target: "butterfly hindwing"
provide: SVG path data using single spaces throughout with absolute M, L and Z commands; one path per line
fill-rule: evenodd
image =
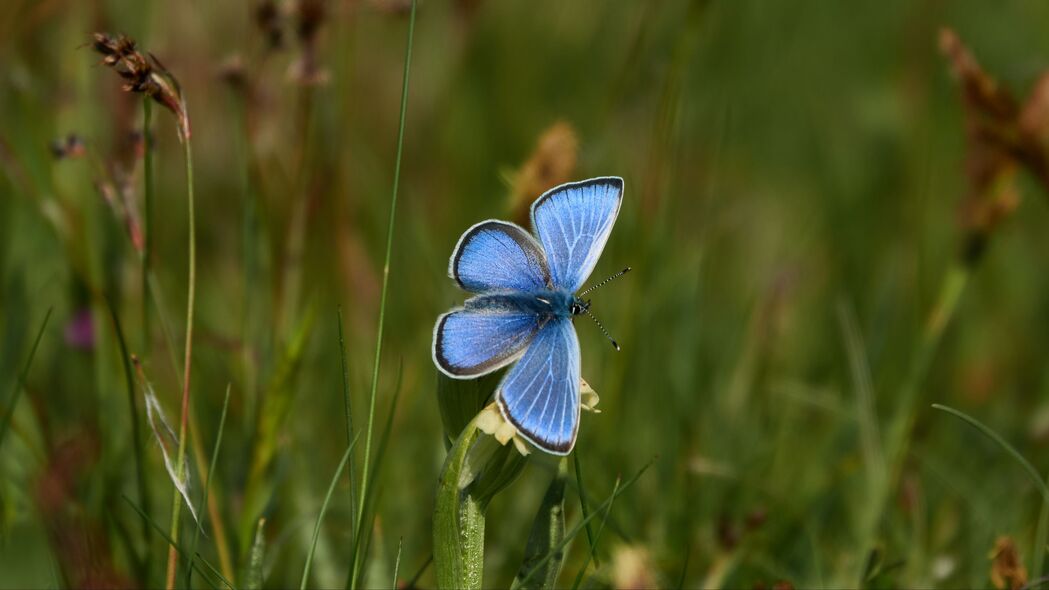
M 453 378 L 473 378 L 492 372 L 516 360 L 533 339 L 538 331 L 538 321 L 536 315 L 506 305 L 502 298 L 496 295 L 480 295 L 467 301 L 466 307 L 457 309 L 439 316 L 434 330 L 433 347 L 433 360 L 442 372 Z M 496 304 L 485 304 L 489 300 L 494 300 Z
M 497 392 L 496 398 L 501 411 L 526 439 L 545 451 L 564 456 L 572 450 L 578 429 L 580 405 L 580 351 L 578 339 L 571 319 L 557 318 L 550 320 L 540 329 L 520 360 L 507 374 Z
M 616 177 L 601 177 L 559 186 L 543 194 L 532 206 L 531 212 L 533 225 L 545 253 L 553 285 L 573 293 L 580 289 L 595 267 L 613 226 L 619 211 L 623 193 L 623 179 Z
M 464 290 L 475 292 L 482 292 L 496 290 L 510 290 L 529 291 L 548 287 L 551 278 L 544 253 L 534 237 L 521 227 L 511 223 L 494 220 L 489 220 L 474 225 L 463 234 L 452 254 L 449 265 L 449 273 Z

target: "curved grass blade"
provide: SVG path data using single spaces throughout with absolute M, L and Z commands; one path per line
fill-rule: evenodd
M 327 512 L 327 506 L 331 499 L 331 492 L 335 492 L 335 487 L 342 475 L 342 470 L 346 468 L 346 462 L 349 461 L 349 457 L 354 451 L 354 447 L 357 443 L 357 439 L 353 439 L 346 447 L 346 451 L 342 455 L 342 461 L 339 461 L 339 466 L 335 471 L 335 476 L 331 477 L 331 482 L 328 486 L 328 491 L 324 495 L 324 502 L 321 506 L 321 510 L 317 517 L 317 523 L 314 527 L 314 540 L 309 546 L 309 551 L 306 555 L 306 564 L 302 569 L 302 581 L 298 587 L 305 590 L 306 583 L 309 579 L 309 567 L 314 563 L 314 552 L 317 548 L 317 541 L 320 537 L 321 533 L 321 525 L 324 521 L 324 513 Z
M 352 451 L 356 443 L 356 438 L 347 446 L 336 471 L 332 478 L 317 518 L 310 548 L 308 552 L 300 584 L 300 588 L 304 590 L 306 587 L 314 554 L 319 537 L 322 523 L 336 485 L 341 476 L 352 453 Z
M 5 436 L 22 391 L 24 388 L 24 384 L 46 327 L 53 311 L 53 306 L 47 312 L 35 339 L 29 355 L 13 387 L 12 393 L 9 397 L 8 406 L 0 424 L 0 445 L 1 447 Z
M 229 582 L 214 565 L 202 556 L 198 554 L 194 554 L 193 559 L 189 560 L 191 567 L 196 568 L 197 570 L 213 589 L 218 587 L 210 576 L 214 576 L 225 586 L 230 590 L 235 590 L 234 585 Z M 137 505 L 129 498 L 125 495 L 122 495 L 123 499 L 150 525 L 152 529 L 160 535 L 168 545 L 182 557 L 187 558 L 187 554 L 167 533 L 164 529 L 151 518 Z M 202 569 L 199 564 L 205 565 L 206 569 Z
M 397 582 L 399 573 L 399 569 L 403 546 L 403 537 L 400 537 L 394 567 L 393 578 L 391 588 L 395 589 L 398 588 Z
M 608 520 L 613 506 L 611 502 L 606 510 L 594 537 L 593 543 L 585 561 L 578 573 L 572 586 L 572 590 L 577 590 L 580 586 L 584 578 L 587 568 L 592 560 L 596 561 L 596 550 L 597 544 Z M 613 501 L 617 494 L 622 479 L 617 476 L 612 493 Z M 683 587 L 684 573 L 683 569 L 681 580 L 676 588 Z M 686 552 L 686 569 L 688 556 Z
M 345 345 L 342 310 L 340 306 L 337 310 L 340 359 L 342 374 L 343 395 L 346 426 L 346 443 L 349 445 L 353 439 L 353 429 L 347 357 Z M 350 531 L 356 531 L 355 515 L 354 511 L 357 505 L 354 457 L 351 453 L 348 468 L 350 508 Z
M 533 524 L 525 550 L 525 556 L 519 571 L 519 585 L 515 579 L 515 585 L 524 588 L 546 589 L 555 587 L 563 563 L 564 555 L 563 549 L 555 549 L 560 546 L 565 534 L 564 499 L 565 481 L 567 474 L 567 466 L 566 459 L 562 459 L 559 463 L 558 469 L 545 494 Z M 550 559 L 545 559 L 549 553 Z
M 358 528 L 357 535 L 354 539 L 355 546 L 354 553 L 355 558 L 359 556 L 358 560 L 353 563 L 351 584 L 356 585 L 359 577 L 364 575 L 363 563 L 369 551 L 375 513 L 375 495 L 374 488 L 372 494 L 362 500 L 368 526 Z M 401 388 L 403 381 L 403 362 L 398 371 L 398 375 L 393 397 L 375 457 L 375 463 L 372 469 L 371 479 L 373 482 L 378 481 L 392 430 L 393 420 L 401 392 Z M 363 548 L 358 552 L 357 547 Z
M 584 529 L 587 523 L 601 513 L 607 510 L 618 496 L 623 494 L 632 484 L 636 482 L 645 471 L 653 464 L 654 460 L 648 463 L 614 492 L 588 517 L 571 529 L 557 545 L 540 560 L 536 564 L 528 573 L 516 579 L 512 588 L 517 588 L 524 584 L 528 583 L 541 568 L 570 542 L 577 535 Z
M 583 480 L 580 457 L 580 453 L 574 453 L 573 458 L 574 468 L 581 510 L 583 518 L 589 517 L 589 512 Z M 591 554 L 596 561 L 594 546 L 596 540 L 590 525 L 586 525 L 586 533 L 589 547 L 591 548 Z
M 939 404 L 932 404 L 933 408 L 951 414 L 965 422 L 992 440 L 1017 461 L 1027 473 L 1042 495 L 1043 501 L 1043 507 L 1039 518 L 1034 549 L 1032 553 L 1032 574 L 1036 576 L 1041 575 L 1044 561 L 1044 550 L 1049 518 L 1049 487 L 1031 463 L 1014 447 L 996 432 L 981 422 L 965 413 L 950 407 Z
M 208 503 L 211 483 L 213 478 L 216 464 L 222 440 L 227 413 L 231 389 L 231 384 L 227 384 L 224 401 L 216 437 L 216 442 L 212 454 L 206 481 L 204 482 L 201 506 L 207 507 Z M 195 529 L 194 535 L 191 547 L 191 554 L 196 554 L 199 538 L 208 512 L 204 509 L 201 516 L 201 525 Z M 187 568 L 186 579 L 186 589 L 192 588 L 191 582 L 192 578 L 192 568 Z

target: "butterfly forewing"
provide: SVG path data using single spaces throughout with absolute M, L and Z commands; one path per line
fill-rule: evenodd
M 573 293 L 580 289 L 595 267 L 611 231 L 619 211 L 623 193 L 623 179 L 616 177 L 603 177 L 559 186 L 542 195 L 532 206 L 532 221 L 544 251 L 553 285 Z
M 455 378 L 473 378 L 489 373 L 503 367 L 517 359 L 535 336 L 538 329 L 538 320 L 534 314 L 508 309 L 494 310 L 478 307 L 457 309 L 440 316 L 435 327 L 433 346 L 434 363 L 446 374 Z
M 507 374 L 497 391 L 497 401 L 503 414 L 526 439 L 547 452 L 563 455 L 568 454 L 574 445 L 579 424 L 580 352 L 578 339 L 570 318 L 549 320 L 540 330 L 519 361 Z
M 511 223 L 493 220 L 479 223 L 467 230 L 460 239 L 450 259 L 449 273 L 463 289 L 477 293 L 496 290 L 510 290 L 529 291 L 545 288 L 550 284 L 550 276 L 544 253 L 534 237 L 521 227 Z

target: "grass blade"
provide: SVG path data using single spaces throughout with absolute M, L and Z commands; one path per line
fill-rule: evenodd
M 351 573 L 355 578 L 364 575 L 363 562 L 368 553 L 374 521 L 375 494 L 373 492 L 369 497 L 361 499 L 365 506 L 364 515 L 368 516 L 362 522 L 367 521 L 368 527 L 358 527 L 358 533 L 354 540 L 355 546 L 354 555 L 360 557 L 353 565 Z M 401 388 L 403 376 L 403 364 L 398 372 L 398 380 L 394 390 L 394 394 L 377 450 L 371 476 L 372 481 L 378 481 L 383 463 L 382 459 L 385 455 L 393 425 L 393 420 L 401 392 Z M 360 552 L 355 548 L 361 547 Z
M 346 427 L 346 441 L 348 446 L 353 439 L 353 430 L 347 356 L 343 328 L 343 316 L 341 306 L 337 310 L 340 359 L 342 374 L 343 395 Z M 356 526 L 354 510 L 357 506 L 354 457 L 351 453 L 348 470 L 350 504 L 351 508 L 350 513 L 350 531 L 356 530 Z
M 194 180 L 192 152 L 192 141 L 187 132 L 183 140 L 187 192 L 188 244 L 188 267 L 185 340 L 181 409 L 176 468 L 176 477 L 184 484 L 186 468 L 185 462 L 190 401 L 194 319 L 196 286 L 196 254 Z M 172 538 L 178 540 L 179 533 L 182 498 L 177 492 L 173 499 L 173 503 L 170 529 Z M 166 579 L 166 590 L 173 590 L 177 571 L 177 555 L 173 547 L 169 552 Z
M 214 576 L 225 586 L 231 590 L 235 590 L 235 587 L 220 573 L 216 567 L 207 560 L 198 554 L 194 554 L 193 559 L 189 560 L 190 566 L 196 568 L 212 588 L 218 588 L 214 582 L 207 574 Z M 187 557 L 186 553 L 164 530 L 161 526 L 157 523 L 127 496 L 122 494 L 123 499 L 138 513 L 140 517 L 148 523 L 154 531 L 162 537 L 168 545 L 182 557 Z M 208 569 L 201 569 L 198 562 Z
M 940 404 L 932 404 L 932 408 L 951 414 L 965 422 L 989 438 L 997 444 L 1018 462 L 1022 466 L 1041 493 L 1045 501 L 1049 501 L 1049 487 L 1031 463 L 1025 458 L 1008 442 L 988 426 L 969 415 L 953 408 Z
M 9 397 L 8 406 L 0 423 L 0 446 L 2 446 L 3 442 L 15 409 L 19 400 L 26 379 L 45 329 L 52 314 L 54 308 L 49 308 L 35 338 L 29 355 L 13 387 L 12 393 Z
M 1032 553 L 1032 562 L 1031 571 L 1033 576 L 1041 575 L 1044 561 L 1046 532 L 1049 509 L 1049 487 L 1035 468 L 1019 451 L 992 429 L 973 417 L 959 410 L 940 404 L 932 404 L 933 408 L 950 414 L 960 419 L 992 440 L 1019 463 L 1027 473 L 1042 495 L 1043 504 L 1036 532 L 1036 538 Z
M 384 263 L 375 353 L 369 404 L 369 409 L 362 475 L 360 498 L 357 517 L 357 532 L 355 536 L 360 537 L 367 494 L 370 456 L 375 407 L 380 370 L 391 257 L 392 251 L 400 173 L 403 153 L 404 134 L 407 106 L 411 58 L 417 7 L 417 0 L 412 0 L 411 10 L 407 35 L 407 45 L 404 63 L 397 148 L 393 181 Z M 360 543 L 354 545 L 353 564 L 350 572 L 349 587 L 355 585 L 357 566 L 359 559 Z
M 308 581 L 310 568 L 320 533 L 322 523 L 336 485 L 342 474 L 351 455 L 357 439 L 355 439 L 349 443 L 333 476 L 321 507 L 315 526 L 311 544 L 307 556 L 300 584 L 300 588 L 304 590 Z
M 536 573 L 577 535 L 583 530 L 588 522 L 599 514 L 605 511 L 612 505 L 613 501 L 639 479 L 644 472 L 652 465 L 654 461 L 650 461 L 633 476 L 620 486 L 588 517 L 572 528 L 556 546 L 540 560 L 536 564 L 528 573 L 516 579 L 512 588 L 517 588 L 529 582 Z
M 151 512 L 150 499 L 142 458 L 142 443 L 135 392 L 134 377 L 129 353 L 126 345 L 126 341 L 119 318 L 111 302 L 107 299 L 107 306 L 110 312 L 118 341 L 125 377 L 128 399 L 136 475 L 140 503 L 147 514 Z M 143 571 L 148 573 L 150 569 L 151 552 L 147 549 L 143 566 Z M 148 523 L 143 520 L 143 540 L 148 540 L 150 535 Z
M 216 437 L 216 442 L 212 452 L 211 459 L 206 480 L 203 487 L 203 493 L 201 507 L 207 507 L 209 498 L 210 488 L 213 477 L 218 456 L 222 441 L 231 389 L 231 384 L 227 384 L 223 405 Z M 191 554 L 196 554 L 199 538 L 208 512 L 204 509 L 201 516 L 202 521 L 195 531 L 191 547 Z M 187 568 L 186 581 L 186 589 L 192 588 L 191 584 L 192 576 L 192 568 Z
M 574 452 L 573 457 L 574 468 L 581 510 L 584 520 L 589 517 L 589 513 L 581 467 L 580 454 Z M 594 555 L 594 550 L 595 538 L 592 529 L 588 523 L 586 529 L 588 544 L 591 549 L 591 555 Z
M 399 573 L 399 569 L 403 546 L 403 537 L 399 537 L 398 549 L 395 560 L 393 576 L 391 588 L 396 590 L 398 587 L 397 582 Z
M 591 548 L 583 565 L 579 571 L 572 586 L 572 590 L 577 590 L 580 586 L 584 578 L 587 568 L 592 560 L 596 561 L 596 544 L 599 540 L 607 522 L 612 509 L 612 503 L 609 503 L 595 535 L 594 540 L 590 547 Z M 617 477 L 614 486 L 612 494 L 613 501 L 620 487 L 621 478 Z M 685 572 L 683 568 L 681 579 L 677 587 L 682 588 Z M 686 569 L 687 567 L 687 552 L 686 554 Z

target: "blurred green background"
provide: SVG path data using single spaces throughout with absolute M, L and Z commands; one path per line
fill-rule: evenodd
M 584 377 L 601 396 L 601 415 L 584 414 L 577 447 L 587 490 L 597 501 L 651 460 L 652 467 L 616 502 L 586 585 L 596 587 L 770 587 L 781 581 L 807 587 L 988 587 L 996 539 L 1007 535 L 1030 567 L 1042 497 L 1020 466 L 989 439 L 929 404 L 942 402 L 977 417 L 1014 445 L 1043 474 L 1049 471 L 1049 286 L 1046 194 L 1022 174 L 1018 213 L 1002 223 L 972 274 L 911 404 L 904 384 L 920 350 L 928 316 L 961 246 L 958 206 L 967 193 L 965 116 L 959 89 L 936 45 L 940 27 L 952 26 L 989 72 L 1021 98 L 1049 65 L 1049 4 L 1033 0 L 980 1 L 892 0 L 882 2 L 425 0 L 419 4 L 376 421 L 381 430 L 401 386 L 381 467 L 367 584 L 388 586 L 401 539 L 400 582 L 406 584 L 430 557 L 433 494 L 445 451 L 430 348 L 434 318 L 464 298 L 446 276 L 447 258 L 462 230 L 485 218 L 511 218 L 551 183 L 612 174 L 626 178 L 625 205 L 594 277 L 631 265 L 636 271 L 594 294 L 594 310 L 624 348 L 617 354 L 589 322 L 579 322 Z M 328 0 L 314 36 L 302 41 L 302 6 L 279 2 L 274 20 L 261 22 L 255 2 L 6 0 L 0 11 L 0 410 L 11 408 L 22 368 L 47 309 L 54 309 L 0 447 L 0 588 L 160 585 L 166 547 L 122 497 L 126 495 L 161 524 L 170 519 L 171 487 L 136 388 L 137 415 L 132 417 L 110 303 L 172 423 L 178 419 L 186 285 L 186 211 L 182 153 L 170 112 L 154 107 L 156 183 L 153 263 L 160 297 L 144 332 L 140 261 L 118 212 L 102 196 L 107 183 L 142 212 L 141 97 L 127 94 L 89 46 L 92 31 L 126 32 L 160 60 L 181 83 L 192 122 L 197 194 L 198 291 L 192 410 L 201 447 L 210 455 L 227 385 L 232 386 L 228 418 L 212 491 L 237 585 L 243 585 L 256 519 L 265 516 L 264 587 L 287 587 L 298 583 L 317 513 L 346 443 L 338 312 L 342 310 L 354 426 L 363 425 L 371 379 L 398 119 L 408 4 L 397 0 Z M 490 505 L 487 529 L 486 585 L 506 587 L 516 571 L 553 462 L 537 460 Z M 350 485 L 338 484 L 318 545 L 311 586 L 343 586 L 350 552 Z M 914 424 L 912 441 L 899 458 L 883 451 L 900 415 Z M 582 536 L 569 547 L 562 583 L 569 585 L 586 557 Z M 150 498 L 139 497 L 132 432 L 137 422 Z M 48 145 L 72 133 L 83 141 L 84 154 L 56 159 Z M 199 551 L 215 564 L 223 560 L 210 520 Z M 579 522 L 579 505 L 570 492 L 568 523 Z M 432 567 L 416 583 L 434 586 Z M 193 463 L 193 499 L 201 480 Z

